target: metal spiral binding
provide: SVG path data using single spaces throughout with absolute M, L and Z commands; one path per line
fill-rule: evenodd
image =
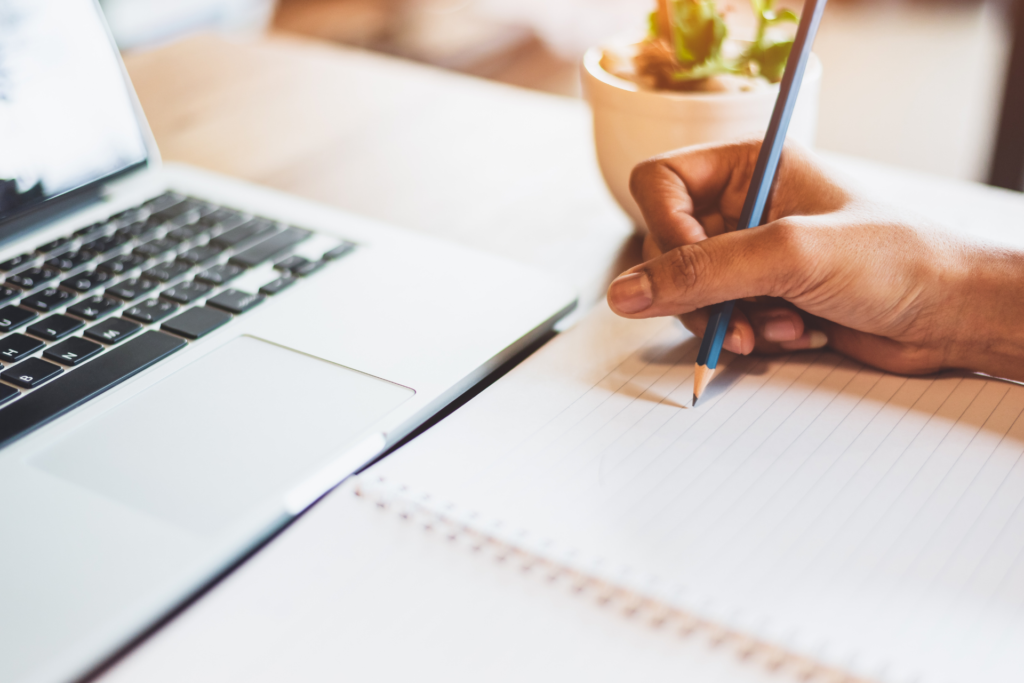
M 550 584 L 561 585 L 576 594 L 593 599 L 600 607 L 613 609 L 653 628 L 673 631 L 681 637 L 703 639 L 709 647 L 729 649 L 743 661 L 759 664 L 774 672 L 788 671 L 803 683 L 862 683 L 862 680 L 771 644 L 732 630 L 673 606 L 665 596 L 682 593 L 681 589 L 651 576 L 642 582 L 649 587 L 660 586 L 662 590 L 645 590 L 625 585 L 620 579 L 629 569 L 607 567 L 597 558 L 586 558 L 549 540 L 537 541 L 524 530 L 508 530 L 500 520 L 483 518 L 475 512 L 468 512 L 451 503 L 440 503 L 429 495 L 372 475 L 361 475 L 350 478 L 348 486 L 355 495 L 471 552 L 517 567 L 524 573 L 541 577 Z

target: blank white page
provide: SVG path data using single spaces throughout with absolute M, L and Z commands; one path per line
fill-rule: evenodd
M 503 522 L 506 527 L 549 541 L 550 553 L 592 563 L 601 574 L 696 614 L 858 676 L 883 681 L 1024 681 L 1024 386 L 960 373 L 916 378 L 889 375 L 827 352 L 808 352 L 770 359 L 724 356 L 718 375 L 697 408 L 691 408 L 692 373 L 698 342 L 674 320 L 625 321 L 601 307 L 423 436 L 373 468 L 373 473 Z

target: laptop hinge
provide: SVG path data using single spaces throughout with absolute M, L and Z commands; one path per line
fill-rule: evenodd
M 0 224 L 0 247 L 9 242 L 25 235 L 27 231 L 39 228 L 94 204 L 100 200 L 104 192 L 100 185 L 85 191 L 77 192 L 72 195 L 51 199 L 39 207 L 23 215 L 4 221 Z
M 41 229 L 58 220 L 96 204 L 127 186 L 135 184 L 153 176 L 153 168 L 145 162 L 141 162 L 109 177 L 70 192 L 65 195 L 49 199 L 21 215 L 0 221 L 0 247 L 33 231 Z

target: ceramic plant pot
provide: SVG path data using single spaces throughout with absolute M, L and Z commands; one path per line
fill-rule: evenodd
M 714 93 L 690 93 L 650 90 L 607 72 L 600 64 L 602 53 L 601 48 L 591 48 L 585 55 L 581 66 L 584 93 L 591 106 L 597 157 L 605 181 L 618 203 L 640 226 L 644 225 L 639 209 L 630 194 L 628 185 L 631 169 L 642 160 L 675 149 L 696 144 L 727 141 L 765 133 L 778 92 L 778 84 L 746 92 Z M 787 137 L 811 148 L 816 132 L 822 67 L 817 57 L 811 55 Z

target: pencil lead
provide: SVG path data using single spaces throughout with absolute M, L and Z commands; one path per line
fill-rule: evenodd
M 698 364 L 695 368 L 694 375 L 693 398 L 694 396 L 693 406 L 695 407 L 697 402 L 703 395 L 711 379 L 715 373 L 715 369 L 704 366 Z

